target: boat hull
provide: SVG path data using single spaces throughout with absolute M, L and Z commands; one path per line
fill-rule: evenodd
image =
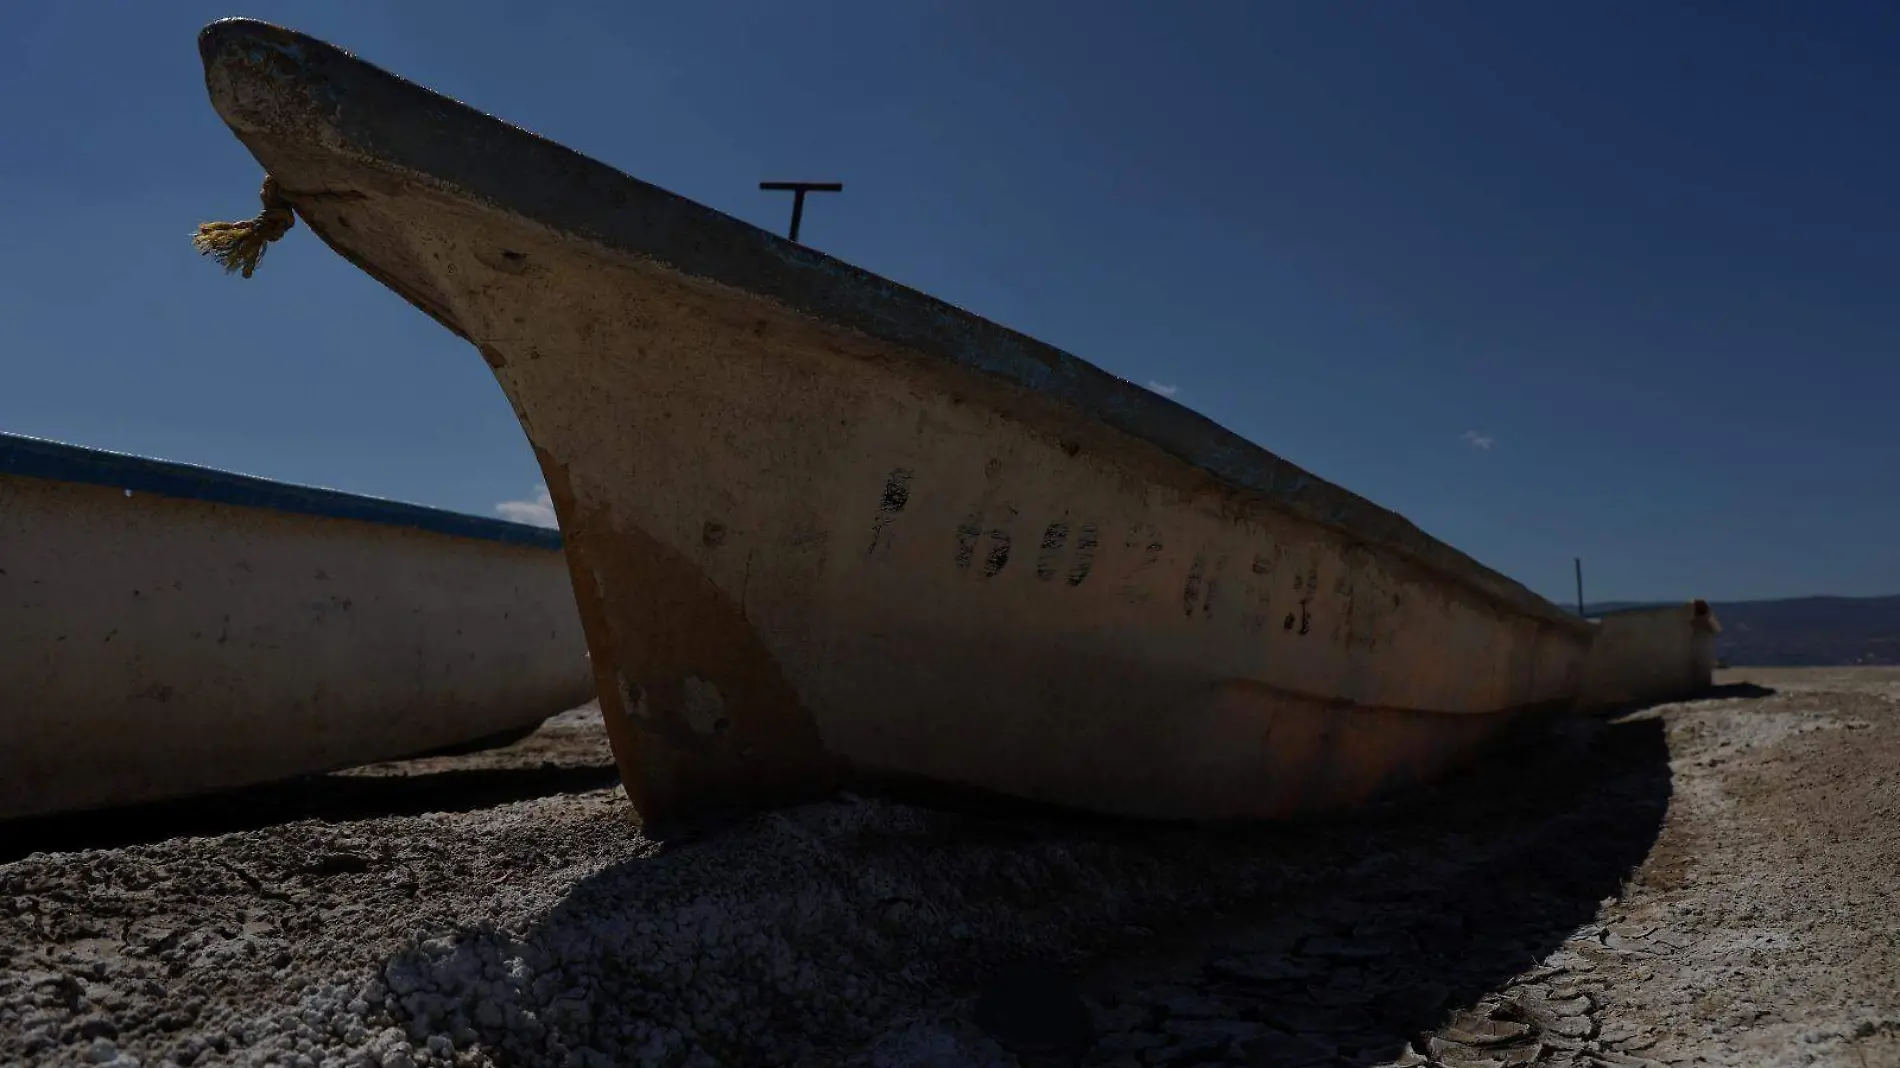
M 34 816 L 186 796 L 385 760 L 518 730 L 592 699 L 593 678 L 563 556 L 553 533 L 466 519 L 479 533 L 453 534 L 398 519 L 452 515 L 41 442 L 6 439 L 0 449 L 0 676 L 8 682 L 0 722 L 0 818 Z M 298 511 L 236 500 L 262 492 L 314 506 Z M 383 513 L 377 521 L 342 516 L 352 510 Z M 91 479 L 54 478 L 52 468 Z
M 649 822 L 695 821 L 820 795 L 842 782 L 920 781 L 1130 816 L 1201 819 L 1266 818 L 1340 807 L 1438 774 L 1521 714 L 1574 703 L 1590 628 L 1378 509 L 1158 398 L 1026 339 L 627 178 L 383 73 L 310 39 L 256 23 L 225 22 L 202 38 L 213 104 L 326 243 L 478 347 L 511 401 L 538 455 L 561 520 L 607 723 L 630 796 Z M 475 188 L 512 167 L 517 189 Z
M 1687 699 L 1708 690 L 1713 686 L 1714 641 L 1721 628 L 1708 603 L 1698 600 L 1686 603 L 1644 607 L 1604 613 L 1598 618 L 1599 630 L 1586 665 L 1579 705 L 1591 709 L 1606 709 Z

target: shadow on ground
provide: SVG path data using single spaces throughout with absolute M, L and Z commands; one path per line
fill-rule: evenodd
M 1763 686 L 1752 682 L 1741 681 L 1710 686 L 1682 700 L 1689 701 L 1733 700 L 1757 700 L 1776 695 L 1779 691 L 1772 687 Z M 1656 706 L 1650 703 L 1630 702 L 1623 704 L 1594 708 L 1588 713 L 1601 719 L 1613 719 Z
M 116 847 L 157 842 L 173 838 L 208 836 L 250 831 L 305 819 L 336 822 L 437 812 L 462 812 L 562 793 L 575 793 L 611 787 L 619 781 L 614 765 L 460 769 L 407 775 L 321 775 L 181 800 L 0 823 L 0 864 L 34 853 Z
M 1368 1064 L 1404 1054 L 1409 1042 L 1477 1040 L 1501 1031 L 1561 1043 L 1565 1007 L 1518 998 L 1458 1031 L 1446 1014 L 1476 1004 L 1562 949 L 1638 871 L 1658 837 L 1672 792 L 1664 722 L 1655 717 L 1572 717 L 1519 734 L 1441 786 L 1409 793 L 1345 817 L 1270 827 L 1188 828 L 841 801 L 769 815 L 754 824 L 613 865 L 582 880 L 529 931 L 472 930 L 398 954 L 389 967 L 439 997 L 445 1016 L 404 1020 L 413 1035 L 441 1026 L 472 1027 L 485 1045 L 539 1064 L 535 1049 L 591 1050 L 614 1062 L 684 1055 L 693 1043 L 728 1064 L 939 1063 L 915 1052 L 968 1040 L 1012 1050 L 1027 1064 L 1093 1064 L 1131 1053 L 1137 1063 Z M 592 1012 L 564 1014 L 565 976 L 590 975 Z M 480 1014 L 537 1021 L 533 1031 L 479 1025 Z M 509 981 L 477 986 L 461 977 L 494 972 L 508 960 Z M 900 1047 L 926 1017 L 937 1021 L 910 1054 Z M 974 1047 L 961 1047 L 954 1063 L 996 1063 Z
M 1280 838 L 1262 836 L 1235 848 L 1280 850 L 1289 863 L 1321 863 L 1340 850 L 1380 860 L 1377 872 L 1358 870 L 1291 894 L 1262 894 L 1219 921 L 1179 933 L 1189 952 L 1178 971 L 1199 995 L 1236 1020 L 1261 1025 L 1251 1050 L 1257 1063 L 1300 1064 L 1306 1056 L 1372 1064 L 1401 1057 L 1445 1024 L 1449 1012 L 1472 1005 L 1547 959 L 1595 917 L 1604 899 L 1620 896 L 1660 835 L 1671 792 L 1665 724 L 1658 718 L 1602 723 L 1582 750 L 1544 733 L 1527 734 L 1437 790 L 1413 792 L 1370 811 Z M 1136 996 L 1124 1022 L 1196 1045 L 1223 1045 L 1193 1021 L 1207 1006 Z M 1086 977 L 1085 987 L 1111 1000 L 1131 990 L 1127 960 Z M 1502 1050 L 1457 1049 L 1455 1041 L 1447 1059 L 1496 1057 L 1515 1064 Z M 1503 1020 L 1537 1027 L 1534 1005 Z M 1071 1039 L 1072 1050 L 1095 1044 L 1100 1035 Z M 1008 1026 L 990 1024 L 1008 1046 Z M 1131 962 L 1138 968 L 1157 954 L 1152 950 Z
M 1737 682 L 1714 685 L 1696 696 L 1696 700 L 1717 699 L 1759 699 L 1775 695 L 1778 691 L 1774 688 L 1760 685 L 1752 682 Z

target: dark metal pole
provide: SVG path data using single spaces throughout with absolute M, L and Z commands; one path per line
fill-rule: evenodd
M 763 191 L 789 191 L 793 193 L 793 207 L 788 239 L 794 242 L 798 241 L 806 192 L 841 192 L 844 184 L 835 182 L 787 182 L 761 182 L 759 188 Z
M 795 243 L 798 239 L 805 197 L 807 190 L 800 187 L 794 193 L 792 217 L 789 230 L 789 239 Z
M 1581 562 L 1580 558 L 1574 558 L 1576 582 L 1578 610 L 1580 617 L 1586 616 L 1581 567 Z

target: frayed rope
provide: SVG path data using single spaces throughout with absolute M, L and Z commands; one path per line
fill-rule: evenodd
M 264 208 L 255 218 L 237 222 L 211 222 L 200 224 L 193 238 L 193 244 L 201 254 L 214 258 L 227 273 L 238 272 L 246 279 L 251 277 L 269 244 L 279 239 L 294 226 L 295 216 L 290 204 L 283 197 L 275 179 L 267 176 L 259 193 Z

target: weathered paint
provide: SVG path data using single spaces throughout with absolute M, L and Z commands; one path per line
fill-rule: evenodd
M 533 529 L 429 510 L 68 446 L 9 438 L 0 442 L 0 669 L 7 691 L 0 727 L 0 819 L 189 795 L 399 757 L 525 727 L 592 698 L 594 682 L 564 556 Z
M 1707 690 L 1712 684 L 1715 635 L 1720 632 L 1719 622 L 1706 602 L 1698 599 L 1687 603 L 1629 609 L 1601 614 L 1600 628 L 1586 663 L 1581 705 L 1593 708 L 1656 703 L 1686 698 Z
M 213 104 L 327 244 L 480 348 L 534 443 L 565 531 L 606 718 L 631 796 L 650 820 L 764 805 L 825 792 L 839 778 L 924 780 L 1138 816 L 1252 817 L 1331 807 L 1438 772 L 1518 712 L 1574 702 L 1591 627 L 1365 501 L 1317 479 L 1177 405 L 1022 336 L 651 187 L 368 66 L 320 42 L 255 22 L 222 21 L 201 36 Z

